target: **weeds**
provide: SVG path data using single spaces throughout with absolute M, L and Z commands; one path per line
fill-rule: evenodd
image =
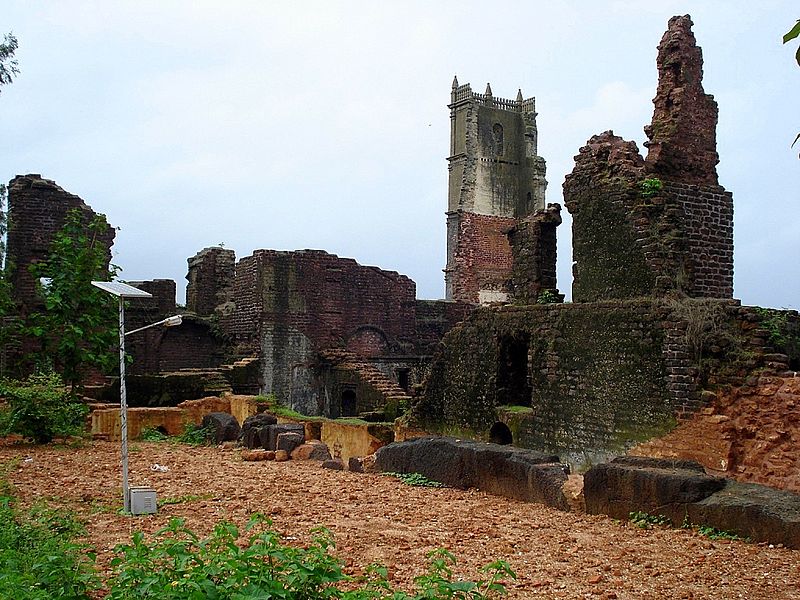
M 416 487 L 426 487 L 439 488 L 446 487 L 443 483 L 430 479 L 420 473 L 406 473 L 386 472 L 382 475 L 394 477 L 408 485 Z
M 175 497 L 167 497 L 157 501 L 158 507 L 193 502 L 199 500 L 203 500 L 212 498 L 214 494 L 187 494 Z
M 672 524 L 671 520 L 664 515 L 652 515 L 646 512 L 637 511 L 629 513 L 629 520 L 638 527 L 644 529 L 650 529 L 654 526 L 671 526 Z
M 142 441 L 153 442 L 157 442 L 169 440 L 169 436 L 160 429 L 154 427 L 152 428 L 147 428 L 142 431 L 138 439 Z
M 211 429 L 189 423 L 182 433 L 174 438 L 175 440 L 180 443 L 197 446 L 204 445 L 209 445 L 212 443 L 213 433 Z

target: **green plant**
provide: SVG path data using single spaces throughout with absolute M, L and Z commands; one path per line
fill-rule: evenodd
M 74 399 L 65 388 L 60 376 L 52 372 L 36 374 L 23 381 L 7 380 L 0 382 L 0 395 L 4 395 L 9 406 L 8 413 L 4 423 L 6 429 L 3 433 L 17 433 L 38 443 L 48 443 L 55 437 L 65 437 L 82 433 L 88 408 L 85 404 Z
M 654 525 L 663 526 L 671 526 L 672 524 L 671 520 L 667 517 L 663 515 L 652 515 L 646 512 L 635 511 L 637 512 L 629 512 L 629 520 L 635 525 L 643 529 L 651 529 Z
M 663 184 L 661 180 L 657 178 L 647 178 L 639 183 L 641 195 L 645 198 L 650 198 L 658 194 L 663 189 Z
M 210 445 L 213 438 L 213 431 L 209 428 L 207 428 L 190 423 L 186 425 L 184 431 L 179 435 L 175 437 L 176 441 L 181 443 L 198 446 L 201 445 Z
M 92 280 L 112 280 L 118 268 L 108 264 L 108 250 L 103 240 L 110 227 L 103 215 L 97 215 L 86 225 L 80 208 L 67 212 L 64 227 L 54 236 L 48 259 L 32 265 L 30 272 L 42 282 L 38 291 L 43 301 L 44 311 L 30 315 L 29 333 L 41 342 L 41 351 L 37 357 L 49 361 L 73 389 L 80 385 L 83 377 L 90 368 L 97 368 L 109 372 L 117 366 L 118 326 L 115 298 L 90 284 Z
M 145 428 L 141 433 L 139 437 L 141 441 L 155 442 L 164 441 L 170 438 L 162 431 L 157 428 L 153 427 L 151 428 Z
M 538 305 L 539 304 L 546 304 L 559 303 L 560 299 L 558 295 L 553 290 L 545 289 L 540 292 L 536 301 Z
M 698 533 L 713 540 L 717 540 L 721 539 L 728 540 L 749 542 L 749 539 L 741 537 L 731 532 L 717 529 L 709 526 L 698 526 L 697 529 Z
M 386 472 L 382 475 L 394 477 L 408 485 L 416 487 L 430 487 L 437 488 L 446 487 L 443 483 L 432 480 L 419 473 L 406 473 Z
M 140 531 L 135 533 L 131 544 L 116 546 L 117 557 L 112 561 L 114 575 L 109 582 L 109 600 L 126 600 L 156 598 L 166 600 L 220 598 L 265 598 L 307 600 L 328 599 L 361 600 L 384 598 L 398 600 L 449 599 L 486 600 L 506 592 L 501 578 L 516 576 L 507 563 L 498 560 L 484 568 L 487 578 L 476 582 L 452 580 L 453 555 L 444 549 L 429 553 L 430 566 L 427 573 L 414 581 L 418 589 L 412 594 L 393 589 L 388 581 L 386 568 L 379 565 L 368 566 L 364 577 L 352 578 L 343 573 L 343 561 L 333 554 L 335 547 L 331 533 L 325 528 L 312 529 L 312 541 L 306 548 L 283 545 L 279 534 L 270 529 L 271 522 L 261 515 L 253 515 L 245 528 L 246 540 L 241 540 L 239 528 L 228 522 L 218 522 L 209 538 L 201 538 L 185 526 L 185 520 L 174 518 L 148 542 Z
M 0 45 L 0 86 L 10 84 L 15 76 L 19 74 L 18 63 L 14 56 L 15 52 L 18 47 L 18 42 L 15 36 L 11 32 L 4 35 L 3 41 Z
M 788 312 L 759 307 L 754 308 L 761 320 L 761 325 L 768 333 L 770 342 L 780 349 L 786 346 L 790 340 L 787 332 L 788 318 Z
M 785 44 L 792 40 L 796 39 L 800 34 L 800 20 L 798 20 L 796 24 L 783 36 L 783 43 Z M 796 61 L 800 67 L 800 45 L 795 54 Z M 800 140 L 800 133 L 798 133 L 793 142 L 792 147 Z
M 83 533 L 83 528 L 70 514 L 40 506 L 36 506 L 24 512 L 16 509 L 10 488 L 5 480 L 7 464 L 2 466 L 4 472 L 0 479 L 0 562 L 0 598 L 13 598 L 17 600 L 48 600 L 52 598 L 71 600 L 88 600 L 92 591 L 99 586 L 93 565 L 95 556 L 82 545 L 75 542 L 76 537 Z

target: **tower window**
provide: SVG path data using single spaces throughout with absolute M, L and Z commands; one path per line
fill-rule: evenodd
M 501 124 L 495 123 L 493 126 L 492 131 L 494 143 L 494 150 L 496 156 L 502 156 L 504 152 L 504 139 L 503 128 Z

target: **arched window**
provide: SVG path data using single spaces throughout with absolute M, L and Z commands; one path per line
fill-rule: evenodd
M 502 156 L 504 153 L 504 137 L 503 128 L 501 124 L 495 123 L 492 130 L 494 143 L 494 150 L 496 156 Z
M 503 445 L 510 445 L 513 441 L 513 436 L 509 427 L 501 422 L 496 422 L 491 428 L 489 433 L 490 441 L 493 443 Z

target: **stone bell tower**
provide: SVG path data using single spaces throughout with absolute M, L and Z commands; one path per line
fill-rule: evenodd
M 487 303 L 506 300 L 512 264 L 512 253 L 506 233 L 519 219 L 545 207 L 545 160 L 537 155 L 537 130 L 534 98 L 524 99 L 520 90 L 515 100 L 494 97 L 489 83 L 483 95 L 474 93 L 469 84 L 461 85 L 454 78 L 451 93 L 451 138 L 447 219 L 447 264 L 445 269 L 446 299 L 474 303 Z

